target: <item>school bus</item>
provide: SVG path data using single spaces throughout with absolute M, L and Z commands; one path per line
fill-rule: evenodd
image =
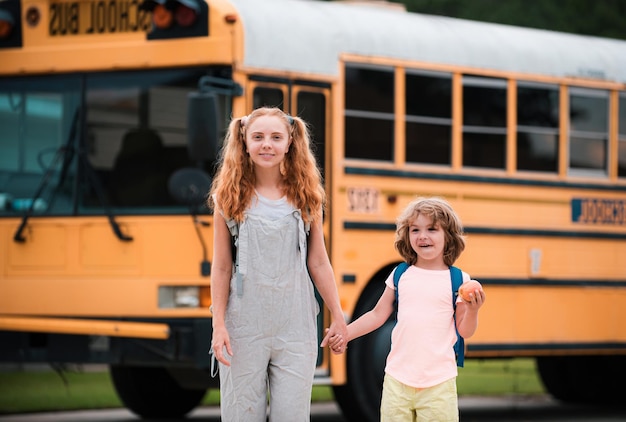
M 212 216 L 204 202 L 229 117 L 245 115 L 260 105 L 276 105 L 309 121 L 329 200 L 323 228 L 347 322 L 373 307 L 384 287 L 383 282 L 400 258 L 393 248 L 395 217 L 416 196 L 441 196 L 450 201 L 464 222 L 468 245 L 457 264 L 484 285 L 488 297 L 477 332 L 466 344 L 466 358 L 534 357 L 546 389 L 559 400 L 594 403 L 619 401 L 626 391 L 621 379 L 626 375 L 626 146 L 626 42 L 410 13 L 395 4 L 280 0 L 2 0 L 0 4 L 0 357 L 3 362 L 100 363 L 109 365 L 114 387 L 127 408 L 143 417 L 181 416 L 198 406 L 208 388 L 217 387 L 210 363 Z M 391 320 L 380 329 L 353 342 L 343 356 L 320 349 L 315 383 L 331 385 L 347 419 L 360 421 L 377 419 L 385 359 L 390 343 Z M 330 323 L 324 310 L 318 320 L 320 333 Z

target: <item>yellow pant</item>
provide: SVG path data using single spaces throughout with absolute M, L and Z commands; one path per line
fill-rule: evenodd
M 456 384 L 456 377 L 435 386 L 421 389 L 408 386 L 401 383 L 385 373 L 381 406 L 381 422 L 398 422 L 402 421 L 421 422 L 459 422 L 458 400 Z

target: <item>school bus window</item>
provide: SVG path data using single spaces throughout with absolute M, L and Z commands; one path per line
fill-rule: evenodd
M 451 161 L 452 93 L 452 82 L 450 74 L 418 74 L 407 70 L 406 79 L 406 147 L 405 156 L 407 162 L 450 165 Z
M 166 71 L 160 72 L 93 75 L 88 78 L 86 98 L 88 137 L 88 160 L 100 178 L 109 203 L 116 207 L 157 207 L 178 205 L 168 192 L 167 181 L 171 174 L 179 168 L 192 165 L 188 154 L 186 138 L 186 127 L 187 93 L 197 87 L 197 80 L 204 73 L 197 71 Z M 101 206 L 97 190 L 92 186 L 84 192 L 81 205 L 92 208 Z
M 618 130 L 619 136 L 618 151 L 618 177 L 626 177 L 626 93 L 620 95 L 619 100 L 619 113 Z
M 569 155 L 570 159 L 569 166 L 571 171 L 575 174 L 600 175 L 607 175 L 608 139 L 608 92 L 599 90 L 581 89 L 572 89 L 570 95 L 570 148 Z
M 345 71 L 345 154 L 347 158 L 353 158 L 392 161 L 393 157 L 394 123 L 394 73 L 392 68 L 372 67 L 352 65 L 347 65 Z
M 547 87 L 529 86 L 519 83 L 517 94 L 517 169 L 523 171 L 532 171 L 556 173 L 558 169 L 559 108 L 559 92 L 556 86 Z
M 0 214 L 14 214 L 22 211 L 18 204 L 28 204 L 35 199 L 34 213 L 39 214 L 44 212 L 49 215 L 68 214 L 71 210 L 70 202 L 75 174 L 75 165 L 68 165 L 64 170 L 64 177 L 60 178 L 61 170 L 57 158 L 61 148 L 68 140 L 77 99 L 71 82 L 57 78 L 58 84 L 39 84 L 36 78 L 22 85 L 14 80 L 6 84 L 0 84 L 0 125 L 2 132 L 0 147 L 0 192 L 16 201 L 11 208 L 4 205 L 0 208 Z M 43 182 L 45 175 L 47 188 L 36 199 L 35 195 Z
M 300 91 L 297 96 L 297 115 L 300 116 L 308 122 L 311 131 L 313 152 L 315 154 L 318 165 L 323 176 L 325 175 L 325 153 L 326 135 L 325 131 L 326 123 L 326 99 L 323 94 L 315 92 Z
M 258 87 L 254 89 L 253 100 L 253 108 L 256 108 L 264 106 L 273 106 L 278 107 L 286 111 L 284 101 L 284 96 L 282 90 L 274 88 Z
M 506 135 L 507 131 L 506 120 L 506 85 L 504 80 L 464 76 L 463 84 L 463 167 L 474 167 L 504 169 L 506 161 Z

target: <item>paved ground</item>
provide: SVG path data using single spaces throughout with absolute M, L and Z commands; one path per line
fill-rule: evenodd
M 507 397 L 461 397 L 459 403 L 461 414 L 461 421 L 466 422 L 583 422 L 626 422 L 626 408 L 617 409 L 595 408 L 590 408 L 582 406 L 565 406 L 545 396 L 537 397 L 509 396 Z M 149 422 L 140 419 L 126 409 L 112 409 L 110 410 L 82 411 L 18 415 L 0 417 L 0 422 Z M 336 403 L 313 403 L 311 422 L 347 422 L 342 416 Z M 191 413 L 188 418 L 181 420 L 159 421 L 162 422 L 220 422 L 219 409 L 215 407 L 201 407 Z

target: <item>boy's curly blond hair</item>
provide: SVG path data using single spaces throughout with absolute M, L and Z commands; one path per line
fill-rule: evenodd
M 433 197 L 427 198 L 421 197 L 414 200 L 405 208 L 396 221 L 396 229 L 394 246 L 406 262 L 411 265 L 415 264 L 418 259 L 417 253 L 413 249 L 410 243 L 409 232 L 409 227 L 420 214 L 430 217 L 435 225 L 439 225 L 445 233 L 444 262 L 447 266 L 452 266 L 465 248 L 465 242 L 462 223 L 457 215 L 450 205 L 443 198 Z

